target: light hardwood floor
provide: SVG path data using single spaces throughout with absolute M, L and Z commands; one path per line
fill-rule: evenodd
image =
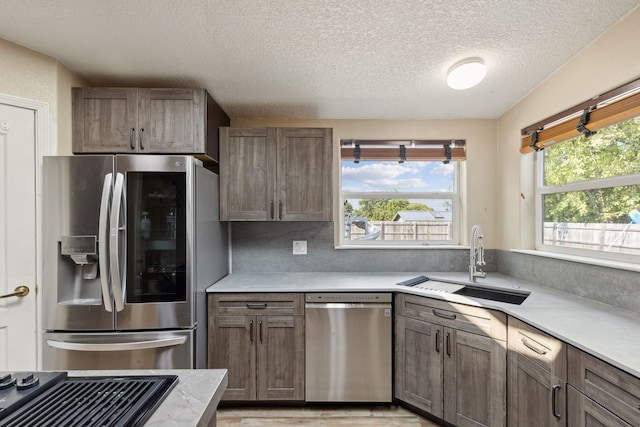
M 217 427 L 241 427 L 250 426 L 273 427 L 304 426 L 340 427 L 351 426 L 376 427 L 440 427 L 442 426 L 398 406 L 391 405 L 389 406 L 354 407 L 311 406 L 307 407 L 295 407 L 291 408 L 285 407 L 237 408 L 231 407 L 218 409 L 217 416 Z

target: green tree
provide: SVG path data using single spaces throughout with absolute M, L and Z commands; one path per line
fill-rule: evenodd
M 373 221 L 392 221 L 398 211 L 405 210 L 418 210 L 425 211 L 433 209 L 424 204 L 401 199 L 362 199 L 359 204 L 359 208 L 354 213 L 355 215 L 364 217 Z
M 556 185 L 640 173 L 640 116 L 602 129 L 589 138 L 582 136 L 552 146 L 544 150 L 544 185 Z M 640 207 L 640 184 L 632 186 L 592 189 L 567 193 L 558 193 L 545 196 L 544 201 L 545 221 L 583 223 L 622 223 L 629 222 L 629 212 Z

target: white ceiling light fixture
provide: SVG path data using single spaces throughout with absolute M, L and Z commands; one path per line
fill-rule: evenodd
M 482 81 L 486 75 L 487 70 L 483 60 L 480 58 L 468 58 L 453 65 L 449 70 L 447 74 L 447 85 L 453 89 L 462 90 L 470 88 L 476 85 Z

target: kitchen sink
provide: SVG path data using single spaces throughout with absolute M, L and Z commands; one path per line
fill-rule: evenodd
M 490 300 L 520 305 L 526 300 L 530 293 L 525 291 L 514 291 L 510 290 L 484 287 L 468 285 L 466 285 L 461 288 L 453 292 L 453 294 L 470 297 Z

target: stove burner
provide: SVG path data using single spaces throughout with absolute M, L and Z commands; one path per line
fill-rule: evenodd
M 178 377 L 174 375 L 99 377 L 67 377 L 67 372 L 39 372 L 34 374 L 22 373 L 0 376 L 0 384 L 13 383 L 0 391 L 0 427 L 91 426 L 115 426 L 119 427 L 140 426 L 147 420 L 178 381 Z M 26 389 L 18 389 L 19 382 L 32 385 Z

